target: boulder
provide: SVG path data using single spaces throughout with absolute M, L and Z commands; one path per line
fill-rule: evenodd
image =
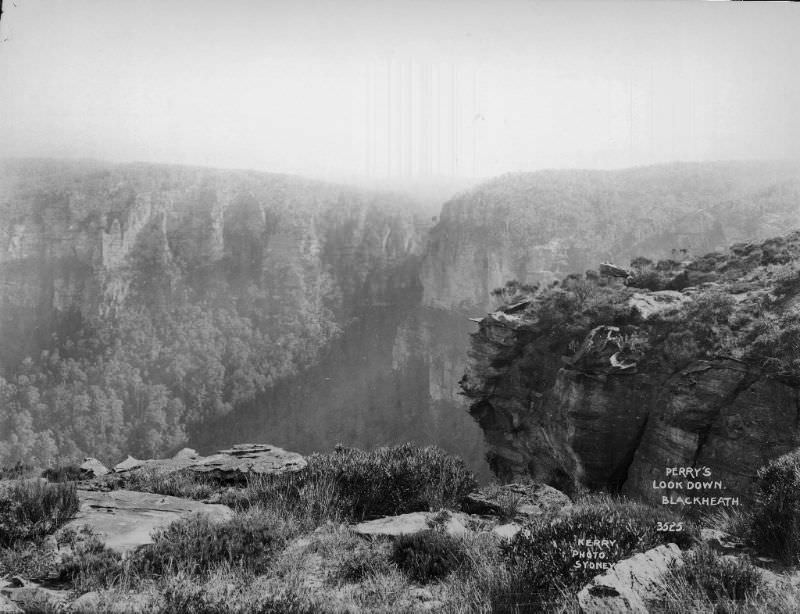
M 619 562 L 606 572 L 593 578 L 578 594 L 578 601 L 583 614 L 628 614 L 632 613 L 647 614 L 647 601 L 660 599 L 665 588 L 664 577 L 671 565 L 682 565 L 682 553 L 676 544 L 662 545 Z
M 521 531 L 522 527 L 520 524 L 513 522 L 509 523 L 497 525 L 492 528 L 492 533 L 501 539 L 501 540 L 510 541 Z
M 123 472 L 132 470 L 140 467 L 144 465 L 146 461 L 142 461 L 135 458 L 129 455 L 125 460 L 115 465 L 113 469 L 115 473 Z
M 446 518 L 441 520 L 437 519 L 438 514 L 430 512 L 414 512 L 405 514 L 385 517 L 363 522 L 354 526 L 354 532 L 363 536 L 389 536 L 394 537 L 406 534 L 415 534 L 432 528 L 441 523 L 445 531 L 452 536 L 462 535 L 468 532 L 467 525 L 468 519 L 462 514 L 448 514 Z
M 306 462 L 302 455 L 267 444 L 239 444 L 206 457 L 200 456 L 192 449 L 184 448 L 171 459 L 139 460 L 129 456 L 126 460 L 114 467 L 115 473 L 125 473 L 142 469 L 153 470 L 166 474 L 182 470 L 188 470 L 212 476 L 223 481 L 240 481 L 249 474 L 273 474 L 300 470 L 306 466 Z
M 100 461 L 92 457 L 85 457 L 83 463 L 79 467 L 83 475 L 88 478 L 100 477 L 109 473 L 109 469 L 104 466 Z
M 556 489 L 544 484 L 536 483 L 522 484 L 515 483 L 498 486 L 488 486 L 467 495 L 461 507 L 466 513 L 497 516 L 505 516 L 510 515 L 517 518 L 528 518 L 557 512 L 571 505 L 571 501 L 568 496 Z
M 278 447 L 265 444 L 239 444 L 211 456 L 198 458 L 189 468 L 194 471 L 215 476 L 222 479 L 242 477 L 248 474 L 272 474 L 297 471 L 302 469 L 306 466 L 306 462 L 302 455 Z
M 206 504 L 192 500 L 156 494 L 124 490 L 118 490 L 106 492 L 91 491 L 79 489 L 78 493 L 80 501 L 80 509 L 75 518 L 64 525 L 61 530 L 72 530 L 78 533 L 86 526 L 110 548 L 124 554 L 152 541 L 151 534 L 153 530 L 165 527 L 175 520 L 198 513 L 207 515 L 213 521 L 225 521 L 233 516 L 232 510 L 226 506 L 217 504 Z

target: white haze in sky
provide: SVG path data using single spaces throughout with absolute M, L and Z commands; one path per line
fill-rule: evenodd
M 88 157 L 118 161 L 146 161 L 257 169 L 342 179 L 367 178 L 484 177 L 509 171 L 559 167 L 611 168 L 678 160 L 800 158 L 800 5 L 776 3 L 624 2 L 423 1 L 337 0 L 328 2 L 251 0 L 14 0 L 5 0 L 0 33 L 0 156 Z

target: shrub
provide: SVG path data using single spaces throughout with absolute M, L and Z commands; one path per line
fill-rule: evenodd
M 800 449 L 775 459 L 759 470 L 756 485 L 756 504 L 753 511 L 750 536 L 756 548 L 765 553 L 778 558 L 788 564 L 795 564 L 800 558 Z
M 336 484 L 337 495 L 343 511 L 347 516 L 356 519 L 443 508 L 459 508 L 464 497 L 476 487 L 474 477 L 461 458 L 447 454 L 439 448 L 432 446 L 421 448 L 409 443 L 397 446 L 379 448 L 369 452 L 353 449 L 340 449 L 332 454 L 310 456 L 308 469 L 310 473 L 330 476 Z
M 706 546 L 688 553 L 681 566 L 672 566 L 664 582 L 666 590 L 664 595 L 647 604 L 654 611 L 667 613 L 700 612 L 779 612 L 796 611 L 796 608 L 785 607 L 792 599 L 783 600 L 772 587 L 766 584 L 760 571 L 747 560 L 722 557 Z
M 448 454 L 434 446 L 420 448 L 411 443 L 369 451 L 341 448 L 330 454 L 314 454 L 308 457 L 306 468 L 301 472 L 261 477 L 251 481 L 245 493 L 228 497 L 224 502 L 240 507 L 257 503 L 274 508 L 276 500 L 286 509 L 305 518 L 311 523 L 345 518 L 352 520 L 444 508 L 459 508 L 464 497 L 475 488 L 476 482 L 462 459 Z
M 648 271 L 636 272 L 628 282 L 627 285 L 631 287 L 645 289 L 653 291 L 657 291 L 665 289 L 667 283 L 657 271 L 651 270 L 646 270 Z
M 336 579 L 346 582 L 360 582 L 369 577 L 384 573 L 389 570 L 389 563 L 386 559 L 383 552 L 367 548 L 357 548 L 346 550 L 342 555 L 335 572 Z
M 66 465 L 45 469 L 40 476 L 51 482 L 59 482 L 78 481 L 84 478 L 84 475 L 81 469 L 75 465 Z
M 309 603 L 300 595 L 290 591 L 283 591 L 278 594 L 249 591 L 239 583 L 223 582 L 213 577 L 206 583 L 199 583 L 193 578 L 179 577 L 169 578 L 159 595 L 157 603 L 153 603 L 153 610 L 163 614 L 310 614 L 320 611 L 313 603 Z
M 0 480 L 17 480 L 32 477 L 36 474 L 32 465 L 22 463 L 21 461 L 17 461 L 13 466 L 4 466 L 0 467 Z
M 44 578 L 50 576 L 56 567 L 56 559 L 54 550 L 38 540 L 34 540 L 15 544 L 8 548 L 0 548 L 0 576 L 9 575 L 17 575 L 26 578 Z
M 161 575 L 167 571 L 180 571 L 190 574 L 202 573 L 219 564 L 225 563 L 240 566 L 259 574 L 266 570 L 272 553 L 281 545 L 283 540 L 277 537 L 271 524 L 252 516 L 235 516 L 232 520 L 224 522 L 213 522 L 205 516 L 195 516 L 175 522 L 153 535 L 153 543 L 142 547 L 133 555 L 132 564 L 135 571 L 144 575 Z
M 764 369 L 800 376 L 800 316 L 790 313 L 777 318 L 763 318 L 754 322 L 751 338 L 747 346 L 748 358 L 760 362 Z
M 401 535 L 394 543 L 391 559 L 411 580 L 421 583 L 427 583 L 444 577 L 461 566 L 467 560 L 465 548 L 459 540 L 445 533 L 434 530 L 428 530 L 417 533 Z
M 189 498 L 199 500 L 208 498 L 221 488 L 219 481 L 209 477 L 190 470 L 183 470 L 168 472 L 154 468 L 142 468 L 132 472 L 125 478 L 123 485 L 126 489 L 172 496 Z
M 746 560 L 734 560 L 723 558 L 708 547 L 704 547 L 691 552 L 678 573 L 685 577 L 690 585 L 694 585 L 700 588 L 709 599 L 715 603 L 722 600 L 744 601 L 759 590 L 763 586 L 762 573 Z
M 60 580 L 72 583 L 75 588 L 83 592 L 101 589 L 110 587 L 118 581 L 123 573 L 120 554 L 108 548 L 96 536 L 91 536 L 85 541 L 74 544 L 72 553 L 65 556 L 58 570 L 58 575 Z
M 80 508 L 75 485 L 68 483 L 50 484 L 37 480 L 15 482 L 0 489 L 0 546 L 9 546 L 19 540 L 33 539 L 53 532 L 75 514 Z
M 692 331 L 684 330 L 669 333 L 664 342 L 663 351 L 666 358 L 680 368 L 684 367 L 700 355 L 700 349 L 695 341 Z
M 603 572 L 583 565 L 587 560 L 573 556 L 573 551 L 587 551 L 586 547 L 580 546 L 577 540 L 581 538 L 616 540 L 615 546 L 601 550 L 605 556 L 602 563 L 612 563 L 662 543 L 674 542 L 685 548 L 695 541 L 696 527 L 684 522 L 686 532 L 657 532 L 657 521 L 679 521 L 672 515 L 667 515 L 661 510 L 642 504 L 605 497 L 592 497 L 574 507 L 567 515 L 549 519 L 536 519 L 522 529 L 512 541 L 501 548 L 512 575 L 510 592 L 523 594 L 541 601 L 540 606 L 544 607 L 562 599 L 564 591 L 576 589 L 583 585 L 593 576 Z
M 290 474 L 257 476 L 248 480 L 247 486 L 243 489 L 231 489 L 222 494 L 221 502 L 237 510 L 261 510 L 265 514 L 284 519 L 289 524 L 290 533 L 313 530 L 327 521 L 339 521 L 341 516 L 336 493 L 336 486 L 331 475 Z

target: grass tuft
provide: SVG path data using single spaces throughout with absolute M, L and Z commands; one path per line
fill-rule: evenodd
M 23 480 L 0 485 L 0 546 L 10 547 L 16 542 L 40 538 L 53 532 L 78 512 L 79 504 L 75 483 L 60 483 L 52 484 L 36 480 Z
M 412 580 L 421 584 L 425 584 L 445 577 L 465 564 L 468 560 L 464 546 L 460 540 L 445 533 L 434 530 L 427 530 L 418 533 L 402 535 L 395 540 L 391 556 L 391 560 Z

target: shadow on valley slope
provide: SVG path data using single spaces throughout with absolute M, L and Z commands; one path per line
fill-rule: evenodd
M 266 442 L 303 453 L 330 451 L 337 444 L 365 448 L 413 441 L 420 445 L 434 444 L 463 457 L 480 482 L 487 482 L 491 474 L 485 459 L 486 450 L 480 428 L 467 412 L 467 403 L 443 389 L 440 380 L 447 380 L 447 371 L 461 372 L 460 365 L 446 369 L 447 355 L 465 357 L 470 323 L 464 315 L 414 308 L 398 314 L 397 307 L 375 307 L 367 310 L 350 324 L 317 365 L 298 376 L 276 386 L 252 403 L 209 425 L 191 438 L 190 444 L 203 453 L 245 441 Z M 411 346 L 399 365 L 396 346 L 399 331 L 405 339 L 418 333 L 417 347 Z M 438 371 L 444 371 L 441 378 L 434 375 Z M 457 343 L 464 348 L 450 348 Z

